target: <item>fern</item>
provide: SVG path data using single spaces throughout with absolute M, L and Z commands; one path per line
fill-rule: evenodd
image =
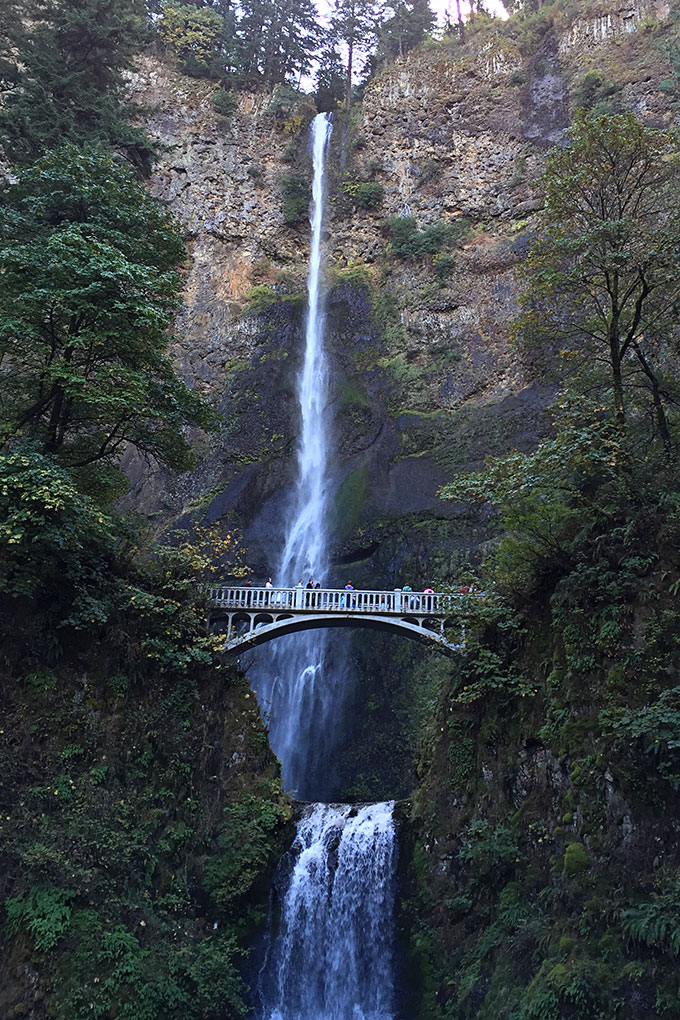
M 624 932 L 630 941 L 640 943 L 674 956 L 680 955 L 680 877 L 665 892 L 653 895 L 651 900 L 623 910 L 621 916 Z
M 32 936 L 36 950 L 43 952 L 53 948 L 70 923 L 71 915 L 70 901 L 75 894 L 71 891 L 48 884 L 31 887 L 29 892 L 7 900 L 6 905 L 7 920 L 6 925 L 9 935 L 16 935 L 24 931 Z

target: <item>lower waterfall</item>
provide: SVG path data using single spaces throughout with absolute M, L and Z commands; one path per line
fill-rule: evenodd
M 292 850 L 294 861 L 283 895 L 278 929 L 270 932 L 270 941 L 259 982 L 262 1020 L 390 1020 L 394 1013 L 393 948 L 393 904 L 397 855 L 392 801 L 366 805 L 311 805 L 304 809 Z

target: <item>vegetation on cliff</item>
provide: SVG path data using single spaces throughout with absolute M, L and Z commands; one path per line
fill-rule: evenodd
M 674 228 L 675 209 L 663 196 L 678 183 L 670 137 L 642 128 L 631 116 L 576 123 L 569 150 L 554 153 L 543 179 L 548 197 L 527 264 L 538 263 L 538 272 L 527 276 L 526 313 L 517 326 L 526 339 L 558 294 L 556 325 L 546 320 L 559 354 L 553 366 L 565 387 L 554 408 L 553 432 L 532 454 L 514 454 L 492 461 L 484 472 L 455 479 L 443 492 L 450 499 L 486 502 L 496 508 L 500 533 L 468 606 L 475 631 L 461 665 L 445 684 L 421 764 L 421 786 L 414 802 L 417 837 L 412 846 L 411 943 L 422 981 L 420 1016 L 518 1020 L 674 1016 L 679 1006 L 677 924 L 680 865 L 675 827 L 680 771 L 677 702 L 680 559 L 680 470 L 677 457 L 679 424 L 672 388 L 677 354 L 676 321 L 665 299 L 672 300 L 679 276 L 676 249 L 659 242 Z M 607 355 L 597 359 L 604 321 L 607 325 Z M 657 388 L 639 357 L 653 358 Z M 662 428 L 655 401 L 664 400 Z
M 16 165 L 0 191 L 0 712 L 0 843 L 3 854 L 0 1013 L 4 1017 L 126 1017 L 130 1020 L 198 1020 L 245 1014 L 248 989 L 243 975 L 248 951 L 266 911 L 270 874 L 289 839 L 287 804 L 254 698 L 243 678 L 219 665 L 218 640 L 206 633 L 205 584 L 217 568 L 243 571 L 241 543 L 230 528 L 175 532 L 165 545 L 155 543 L 141 522 L 120 517 L 111 501 L 127 487 L 119 457 L 125 449 L 181 471 L 195 464 L 188 429 L 213 429 L 216 419 L 206 403 L 180 380 L 169 356 L 170 329 L 179 303 L 184 246 L 175 221 L 138 181 L 129 163 L 145 169 L 155 149 L 140 129 L 130 127 L 121 76 L 145 28 L 135 3 L 86 3 L 75 5 L 45 3 L 8 28 L 3 76 L 10 88 L 0 118 L 3 149 Z

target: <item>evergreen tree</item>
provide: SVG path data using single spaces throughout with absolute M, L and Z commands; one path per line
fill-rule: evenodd
M 182 432 L 186 423 L 210 424 L 210 415 L 200 398 L 180 382 L 167 355 L 168 330 L 179 301 L 180 283 L 175 269 L 185 253 L 180 236 L 165 210 L 135 181 L 129 168 L 100 149 L 67 146 L 43 157 L 0 192 L 0 273 L 3 283 L 0 293 L 0 444 L 27 437 L 34 447 L 78 471 L 100 463 L 111 464 L 128 443 L 179 469 L 193 462 Z
M 335 0 L 330 24 L 333 39 L 345 45 L 347 50 L 347 57 L 345 77 L 345 105 L 348 112 L 350 107 L 353 72 L 356 55 L 362 52 L 368 52 L 374 45 L 376 36 L 378 13 L 374 0 Z
M 345 92 L 345 82 L 344 67 L 335 45 L 330 45 L 323 50 L 320 55 L 316 81 L 316 90 L 315 95 L 318 112 L 329 112 L 335 110 L 342 103 Z
M 132 161 L 147 171 L 153 155 L 153 145 L 142 130 L 129 124 L 131 109 L 125 98 L 123 73 L 147 36 L 143 0 L 22 0 L 19 17 L 8 27 L 2 74 L 6 87 L 0 118 L 0 141 L 9 159 L 18 164 L 28 164 L 41 153 L 65 143 L 101 142 L 124 150 Z
M 382 62 L 389 62 L 401 56 L 421 43 L 427 34 L 432 31 L 435 21 L 434 15 L 427 0 L 389 0 L 384 9 L 385 19 L 380 27 L 378 41 L 378 59 Z
M 238 28 L 240 43 L 240 76 L 247 87 L 263 87 L 270 88 L 285 81 L 293 81 L 311 68 L 318 43 L 320 31 L 317 11 L 313 0 L 243 0 Z

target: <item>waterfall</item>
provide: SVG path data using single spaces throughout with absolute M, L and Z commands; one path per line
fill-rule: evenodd
M 396 859 L 392 801 L 362 806 L 317 804 L 307 808 L 299 824 L 293 851 L 295 858 L 281 910 L 280 931 L 275 934 L 259 980 L 263 1020 L 389 1020 L 393 1015 L 392 946 L 392 918 Z
M 271 917 L 267 951 L 258 981 L 261 1020 L 389 1020 L 393 1015 L 393 914 L 396 849 L 392 802 L 359 806 L 317 803 L 305 807 L 291 854 L 294 862 L 282 895 L 282 909 L 277 923 Z M 327 583 L 328 545 L 329 376 L 324 348 L 324 313 L 321 284 L 325 155 L 332 127 L 329 115 L 319 114 L 313 122 L 313 195 L 304 360 L 297 382 L 301 425 L 297 462 L 298 472 L 287 535 L 276 580 L 285 587 L 311 578 Z M 276 640 L 266 663 L 256 661 L 249 674 L 268 722 L 272 747 L 281 761 L 284 787 L 300 800 L 328 800 L 333 786 L 333 756 L 342 734 L 341 722 L 347 686 L 342 669 L 330 661 L 327 631 L 315 630 Z
M 310 257 L 307 283 L 308 295 L 304 355 L 297 386 L 301 425 L 297 456 L 297 478 L 285 543 L 276 579 L 282 586 L 294 586 L 301 578 L 306 584 L 311 577 L 326 584 L 328 568 L 328 448 L 329 444 L 328 371 L 324 342 L 324 308 L 321 293 L 322 239 L 325 156 L 333 125 L 328 114 L 319 114 L 312 124 L 313 171 Z M 273 645 L 265 663 L 257 659 L 250 675 L 268 724 L 272 747 L 281 761 L 285 788 L 303 801 L 332 795 L 331 760 L 338 741 L 338 717 L 346 691 L 342 669 L 329 667 L 327 631 L 321 630 L 279 639 Z
M 317 578 L 327 570 L 326 502 L 327 498 L 327 435 L 328 371 L 323 343 L 324 311 L 320 295 L 321 269 L 321 244 L 324 202 L 324 176 L 325 154 L 332 128 L 328 114 L 316 116 L 313 126 L 313 171 L 310 260 L 307 283 L 308 295 L 304 361 L 298 384 L 298 394 L 301 416 L 301 430 L 298 448 L 298 475 L 293 519 L 289 526 L 279 572 L 279 584 L 292 586 L 302 577 L 306 583 L 310 576 Z

